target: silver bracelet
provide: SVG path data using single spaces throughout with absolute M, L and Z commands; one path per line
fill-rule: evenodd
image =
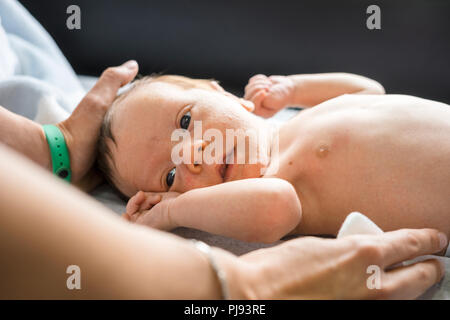
M 195 239 L 191 239 L 192 242 L 197 249 L 206 255 L 213 270 L 218 278 L 221 290 L 222 298 L 225 300 L 229 300 L 229 295 L 226 276 L 225 272 L 221 269 L 219 267 L 216 261 L 212 252 L 212 248 L 207 244 L 201 241 Z

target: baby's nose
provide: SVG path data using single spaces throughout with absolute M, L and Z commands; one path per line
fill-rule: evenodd
M 191 146 L 191 164 L 198 165 L 203 163 L 203 152 L 207 144 L 204 140 L 199 139 L 194 141 L 193 142 Z
M 190 161 L 184 164 L 190 173 L 197 174 L 198 174 L 202 171 L 203 157 L 203 152 L 207 144 L 205 141 L 201 140 L 196 140 L 192 142 L 190 151 L 191 155 Z

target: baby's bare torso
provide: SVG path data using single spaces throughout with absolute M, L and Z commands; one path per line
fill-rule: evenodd
M 287 180 L 294 185 L 302 205 L 303 216 L 296 232 L 306 234 L 336 234 L 346 215 L 353 211 L 361 211 L 386 231 L 406 227 L 434 227 L 450 234 L 450 107 L 445 104 L 409 96 L 395 95 L 344 95 L 302 112 L 283 126 L 279 132 L 279 168 L 277 173 L 271 175 L 271 167 L 266 176 L 273 176 Z

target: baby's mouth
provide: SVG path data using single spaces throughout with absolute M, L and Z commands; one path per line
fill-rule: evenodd
M 235 151 L 233 147 L 228 153 L 224 155 L 223 162 L 224 163 L 220 165 L 219 170 L 221 176 L 224 182 L 226 182 L 229 178 L 230 171 L 229 169 L 233 166 L 234 162 L 234 155 Z
M 221 176 L 224 181 L 225 181 L 225 176 L 227 171 L 228 165 L 225 163 L 224 163 L 220 165 L 219 171 Z

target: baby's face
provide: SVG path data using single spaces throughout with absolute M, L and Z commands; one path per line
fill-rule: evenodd
M 111 127 L 112 133 L 115 138 L 115 146 L 111 141 L 111 150 L 114 163 L 113 174 L 117 186 L 121 192 L 128 196 L 133 196 L 138 190 L 153 192 L 173 191 L 182 193 L 195 188 L 205 187 L 239 179 L 260 177 L 263 163 L 249 164 L 246 157 L 246 164 L 236 164 L 236 157 L 233 165 L 227 165 L 219 163 L 208 164 L 204 161 L 197 165 L 192 161 L 175 165 L 172 159 L 172 150 L 181 140 L 172 141 L 171 136 L 176 129 L 187 129 L 191 137 L 182 142 L 188 144 L 192 154 L 200 148 L 204 148 L 211 142 L 202 140 L 203 135 L 194 138 L 194 121 L 201 121 L 202 132 L 212 128 L 221 132 L 223 139 L 223 159 L 236 147 L 236 141 L 227 147 L 225 142 L 226 129 L 263 130 L 263 121 L 245 109 L 237 98 L 229 94 L 215 90 L 197 89 L 184 89 L 174 84 L 156 81 L 136 88 L 125 98 L 117 104 Z M 250 148 L 259 149 L 251 143 L 265 143 L 260 141 L 253 142 L 248 139 L 245 146 L 247 155 Z

